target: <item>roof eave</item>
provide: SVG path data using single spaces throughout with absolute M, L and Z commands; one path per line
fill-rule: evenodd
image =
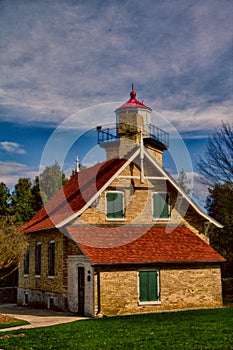
M 82 214 L 85 210 L 89 208 L 92 204 L 101 194 L 118 175 L 131 163 L 133 159 L 135 159 L 140 152 L 140 148 L 137 148 L 137 149 L 133 154 L 120 168 L 101 188 L 80 210 L 72 215 L 68 218 L 64 220 L 57 224 L 56 225 L 57 228 L 60 228 L 66 225 L 70 222 L 75 219 Z
M 125 104 L 121 106 L 114 111 L 116 114 L 116 112 L 130 109 L 138 109 L 147 110 L 151 112 L 153 110 L 150 107 L 146 106 L 134 105 L 136 106 L 131 105 L 133 106 L 125 106 Z
M 219 228 L 223 228 L 224 226 L 220 223 L 211 217 L 206 213 L 202 211 L 196 203 L 182 190 L 175 181 L 159 164 L 149 153 L 150 152 L 145 151 L 145 154 L 150 161 L 155 165 L 157 169 L 161 171 L 165 178 L 166 177 L 168 179 L 177 190 L 178 192 L 182 194 L 182 195 L 188 202 L 199 214 L 217 227 Z
M 160 261 L 146 262 L 142 261 L 134 262 L 97 262 L 95 263 L 91 262 L 92 267 L 98 267 L 105 266 L 103 267 L 112 266 L 117 266 L 115 265 L 123 266 L 128 265 L 126 266 L 133 265 L 133 266 L 140 265 L 145 265 L 150 266 L 155 265 L 159 266 L 164 265 L 184 265 L 209 264 L 221 264 L 226 262 L 225 258 L 224 260 L 194 260 L 190 261 L 185 260 L 173 261 Z M 90 258 L 89 261 L 91 261 Z

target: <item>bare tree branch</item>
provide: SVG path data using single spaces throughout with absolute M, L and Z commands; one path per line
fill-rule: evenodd
M 205 151 L 204 158 L 200 157 L 197 165 L 200 172 L 204 177 L 204 182 L 208 184 L 211 188 L 217 183 L 233 183 L 233 124 L 226 123 L 222 122 L 221 128 L 213 133 L 209 138 Z

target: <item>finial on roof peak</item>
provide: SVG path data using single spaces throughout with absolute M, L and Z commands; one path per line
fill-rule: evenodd
M 76 160 L 76 172 L 77 174 L 80 170 L 80 168 L 79 159 L 77 155 Z
M 136 92 L 134 90 L 134 85 L 132 81 L 132 90 L 130 94 L 131 100 L 135 99 L 136 97 Z

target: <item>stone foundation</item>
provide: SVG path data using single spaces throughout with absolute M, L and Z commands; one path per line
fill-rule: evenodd
M 64 311 L 68 310 L 67 297 L 64 293 L 64 295 L 58 293 L 46 292 L 42 291 L 19 288 L 18 287 L 17 297 L 17 301 L 18 305 L 28 306 L 40 308 L 44 308 L 62 311 Z

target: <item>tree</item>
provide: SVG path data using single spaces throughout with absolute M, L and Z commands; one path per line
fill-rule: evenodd
M 7 187 L 2 181 L 0 184 L 0 216 L 6 216 L 9 208 L 10 192 L 10 191 Z
M 190 183 L 190 181 L 187 176 L 183 168 L 179 173 L 178 179 L 177 181 L 179 185 L 179 186 L 187 195 L 190 194 L 191 190 L 188 186 Z
M 65 175 L 62 171 L 58 162 L 55 162 L 54 164 L 50 166 L 46 166 L 43 172 L 39 175 L 40 191 L 41 196 L 44 203 L 45 203 L 63 186 L 68 180 Z
M 10 211 L 11 215 L 14 215 L 16 221 L 20 224 L 22 224 L 26 222 L 32 218 L 36 211 L 33 208 L 33 203 L 32 184 L 30 179 L 28 178 L 20 178 L 15 186 L 15 188 L 13 192 L 12 191 L 11 202 L 11 206 Z
M 34 182 L 31 190 L 33 198 L 32 201 L 32 207 L 35 212 L 39 211 L 42 207 L 43 206 L 43 202 L 41 196 L 40 189 L 39 176 L 36 176 L 34 180 Z
M 226 183 L 222 184 L 215 184 L 214 188 L 209 190 L 210 194 L 207 198 L 206 205 L 207 212 L 218 221 L 224 225 L 224 229 L 220 229 L 214 228 L 210 233 L 210 242 L 211 246 L 215 249 L 227 259 L 227 263 L 223 265 L 223 277 L 233 277 L 233 204 L 232 200 L 233 196 L 233 183 Z
M 233 183 L 233 124 L 227 123 L 222 122 L 222 125 L 220 129 L 213 132 L 208 141 L 205 152 L 205 160 L 201 156 L 197 165 L 200 172 L 204 177 L 209 186 L 213 187 L 217 183 Z
M 0 280 L 5 278 L 16 270 L 18 266 L 20 259 L 25 251 L 27 245 L 27 241 L 26 237 L 23 232 L 19 230 L 12 217 L 6 217 L 0 219 Z

